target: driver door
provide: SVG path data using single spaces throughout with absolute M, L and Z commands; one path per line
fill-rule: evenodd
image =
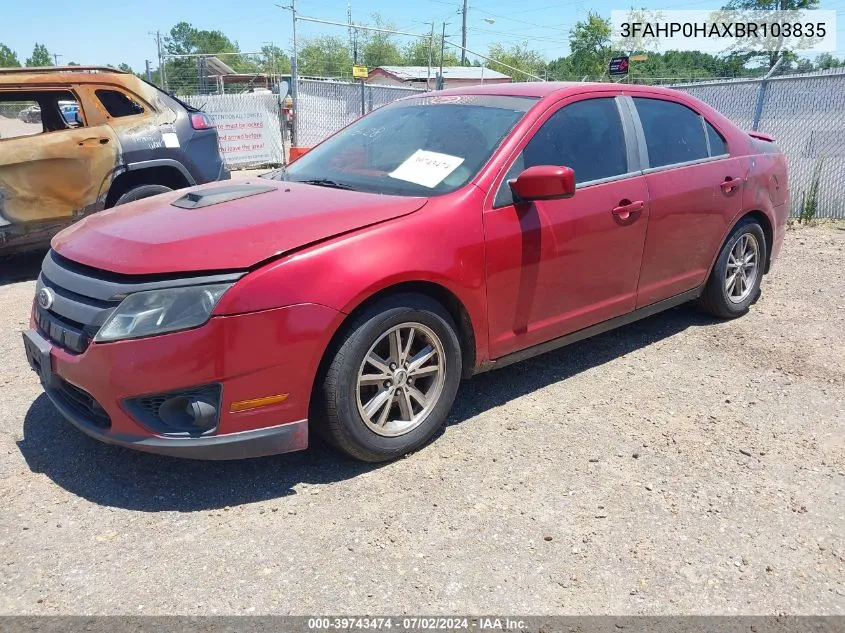
M 623 99 L 611 95 L 570 101 L 547 114 L 531 138 L 525 141 L 494 195 L 489 197 L 483 217 L 486 240 L 490 354 L 492 359 L 565 335 L 634 310 L 649 211 L 648 189 L 638 163 L 632 120 Z M 575 171 L 577 193 L 570 199 L 515 202 L 508 182 L 526 168 L 541 164 L 567 166 Z

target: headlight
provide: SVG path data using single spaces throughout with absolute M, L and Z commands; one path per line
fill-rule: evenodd
M 125 298 L 101 327 L 94 340 L 101 342 L 143 337 L 192 328 L 204 324 L 210 317 L 212 311 L 220 299 L 233 284 L 216 284 L 212 285 L 193 286 L 134 293 Z

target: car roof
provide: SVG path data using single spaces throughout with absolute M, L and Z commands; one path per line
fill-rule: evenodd
M 593 91 L 605 91 L 609 88 L 615 88 L 629 94 L 639 93 L 677 95 L 677 91 L 660 87 L 629 84 L 619 84 L 588 82 L 516 82 L 510 83 L 479 85 L 448 89 L 438 92 L 439 95 L 483 95 L 514 96 L 543 98 L 552 96 L 559 97 Z
M 127 79 L 134 78 L 132 74 L 109 67 L 97 66 L 51 66 L 45 67 L 0 68 L 0 84 L 45 84 L 68 83 L 92 83 L 101 82 L 107 77 L 113 83 L 124 83 Z

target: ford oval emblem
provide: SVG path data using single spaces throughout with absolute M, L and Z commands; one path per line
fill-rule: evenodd
M 39 306 L 45 310 L 49 310 L 52 306 L 54 302 L 55 296 L 52 290 L 45 287 L 46 288 L 41 288 L 37 294 L 36 299 Z

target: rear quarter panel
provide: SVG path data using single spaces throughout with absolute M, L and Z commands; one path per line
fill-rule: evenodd
M 743 193 L 743 208 L 747 211 L 761 211 L 768 217 L 772 230 L 772 242 L 769 262 L 773 261 L 778 257 L 785 234 L 790 208 L 788 169 L 786 158 L 780 151 L 776 144 L 750 138 L 748 144 L 751 154 L 748 158 L 749 162 L 749 169 Z

